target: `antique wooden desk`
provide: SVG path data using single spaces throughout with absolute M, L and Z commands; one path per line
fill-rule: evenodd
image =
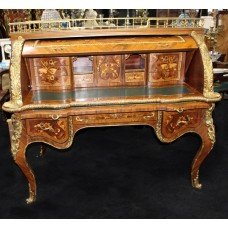
M 215 131 L 212 116 L 215 101 L 220 100 L 220 94 L 213 92 L 213 82 L 212 65 L 205 42 L 202 29 L 196 23 L 187 28 L 187 21 L 184 26 L 176 26 L 163 23 L 161 29 L 158 22 L 154 27 L 149 25 L 129 28 L 107 28 L 73 29 L 61 22 L 58 27 L 57 23 L 51 22 L 48 26 L 40 28 L 35 22 L 11 24 L 12 58 L 10 70 L 11 74 L 11 100 L 3 105 L 4 110 L 13 113 L 12 118 L 8 120 L 11 137 L 11 147 L 13 158 L 27 178 L 29 185 L 29 193 L 28 204 L 36 199 L 36 183 L 34 173 L 27 163 L 25 153 L 27 146 L 34 142 L 40 142 L 48 144 L 60 149 L 70 147 L 77 131 L 85 127 L 131 125 L 148 125 L 154 128 L 157 136 L 162 142 L 169 143 L 188 132 L 195 132 L 202 138 L 202 144 L 192 163 L 191 178 L 193 187 L 201 188 L 198 177 L 200 165 L 211 150 L 215 142 Z M 64 29 L 56 29 L 60 26 L 64 25 Z M 54 24 L 53 29 L 49 27 Z

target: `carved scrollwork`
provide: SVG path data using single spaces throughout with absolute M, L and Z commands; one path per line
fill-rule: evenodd
M 199 46 L 200 53 L 202 57 L 203 64 L 204 70 L 204 88 L 203 93 L 205 97 L 210 98 L 219 98 L 221 97 L 219 93 L 215 93 L 213 87 L 213 72 L 212 61 L 209 55 L 209 52 L 207 47 L 204 41 L 204 35 L 202 34 L 198 34 L 197 32 L 193 31 L 191 34 L 191 35 Z
M 19 146 L 22 132 L 22 123 L 20 119 L 15 115 L 13 114 L 10 121 L 8 121 L 12 128 L 11 130 L 12 134 L 11 135 L 11 152 L 14 159 L 15 159 L 17 154 L 19 150 Z M 11 124 L 10 122 L 11 120 Z
M 172 141 L 174 140 L 170 140 L 164 137 L 163 138 L 162 131 L 162 111 L 158 111 L 158 118 L 155 130 L 155 132 L 158 138 L 161 142 L 165 142 L 167 143 Z
M 215 130 L 213 122 L 212 113 L 213 110 L 215 105 L 213 103 L 212 105 L 206 112 L 205 118 L 206 124 L 208 131 L 208 135 L 211 141 L 212 145 L 212 148 L 215 142 Z
M 12 53 L 10 69 L 10 76 L 11 84 L 10 82 L 11 88 L 11 100 L 8 102 L 4 103 L 4 108 L 14 110 L 12 109 L 17 109 L 23 105 L 22 101 L 21 84 L 21 55 L 23 47 L 24 42 L 25 40 L 20 36 L 19 35 L 18 39 L 13 42 L 12 49 Z

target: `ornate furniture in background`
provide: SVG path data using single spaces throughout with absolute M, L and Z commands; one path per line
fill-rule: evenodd
M 0 104 L 1 116 L 5 119 L 6 119 L 6 115 L 5 114 L 2 110 L 2 104 L 8 100 L 9 100 L 9 90 L 10 86 L 9 77 L 9 67 L 10 61 L 11 45 L 11 41 L 8 39 L 0 39 L 0 55 L 1 53 L 0 60 Z
M 217 43 L 217 51 L 221 53 L 226 55 L 224 61 L 227 62 L 228 62 L 228 10 L 224 11 L 219 11 L 217 17 L 217 22 L 218 28 L 221 28 L 218 30 Z
M 46 9 L 44 10 L 43 11 L 41 16 L 41 20 L 58 20 L 62 19 L 59 12 L 57 10 L 53 9 Z
M 180 9 L 157 9 L 156 12 L 156 17 L 178 17 L 180 15 L 181 11 Z
M 223 98 L 227 98 L 228 86 L 228 10 L 218 11 L 215 10 L 211 17 L 211 24 L 206 34 L 206 39 L 208 47 L 211 51 L 211 55 L 213 63 L 214 71 L 214 73 L 215 91 L 219 92 L 227 96 L 223 96 Z
M 1 117 L 5 120 L 7 119 L 6 115 L 7 114 L 3 112 L 2 107 L 3 103 L 4 103 L 9 100 L 10 96 L 9 95 L 9 85 L 8 81 L 9 83 L 8 77 L 9 79 L 9 70 L 3 70 L 1 71 L 0 69 L 0 105 Z
M 8 10 L 3 10 L 4 12 L 4 18 L 5 26 L 7 30 L 7 34 L 8 32 L 8 24 L 14 22 L 20 22 L 27 21 L 32 19 L 31 16 L 31 10 L 29 9 L 6 9 Z
M 9 69 L 10 62 L 11 50 L 11 42 L 9 38 L 5 38 L 7 39 L 0 39 L 0 54 L 1 54 L 0 59 L 1 63 L 0 61 L 0 70 Z
M 1 8 L 0 11 L 0 39 L 6 38 L 7 36 L 6 28 L 5 23 L 4 16 L 4 12 Z
M 27 20 L 31 20 L 31 10 L 29 9 L 7 9 L 9 10 L 4 10 L 4 15 L 5 19 L 4 17 L 6 23 L 18 22 L 22 22 Z
M 221 96 L 213 91 L 213 80 L 212 65 L 208 50 L 204 42 L 203 30 L 199 27 L 201 19 L 190 19 L 168 18 L 164 19 L 150 18 L 146 21 L 142 20 L 139 24 L 140 18 L 129 18 L 131 26 L 118 22 L 125 19 L 111 18 L 116 26 L 109 27 L 109 23 L 88 29 L 77 26 L 85 23 L 86 19 L 56 21 L 52 28 L 53 21 L 44 29 L 41 21 L 10 24 L 11 36 L 13 44 L 11 68 L 11 100 L 3 105 L 4 110 L 13 113 L 12 118 L 8 121 L 11 138 L 11 149 L 13 158 L 27 178 L 29 185 L 29 193 L 28 204 L 36 199 L 36 183 L 34 173 L 27 163 L 25 155 L 27 146 L 34 142 L 46 143 L 60 149 L 70 147 L 77 131 L 85 127 L 131 125 L 148 125 L 154 128 L 156 134 L 161 141 L 168 143 L 173 141 L 187 132 L 195 132 L 202 138 L 202 144 L 192 163 L 191 178 L 193 187 L 201 188 L 198 175 L 200 166 L 213 147 L 215 140 L 215 131 L 213 123 L 212 114 L 215 102 L 220 100 Z M 103 19 L 107 21 L 111 19 Z

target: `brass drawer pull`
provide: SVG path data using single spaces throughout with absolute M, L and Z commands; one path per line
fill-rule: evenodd
M 54 120 L 58 120 L 62 115 L 52 114 L 54 115 L 50 115 L 48 116 Z
M 179 113 L 181 113 L 185 110 L 183 108 L 179 108 L 175 110 Z

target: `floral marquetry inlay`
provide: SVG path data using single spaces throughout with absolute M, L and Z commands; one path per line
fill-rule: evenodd
M 174 53 L 170 54 L 150 54 L 150 60 L 149 71 L 151 76 L 150 77 L 150 81 L 163 81 L 176 80 L 180 80 L 181 76 L 181 68 L 183 63 L 182 60 L 183 58 L 182 53 Z
M 66 67 L 61 67 L 58 64 L 58 62 L 52 59 L 48 59 L 50 60 L 42 61 L 42 60 L 40 61 L 41 65 L 42 66 L 38 69 L 39 75 L 41 78 L 41 80 L 47 83 L 54 83 L 58 81 L 58 75 L 59 75 L 58 71 L 61 71 L 61 75 L 66 76 L 68 75 Z
M 191 111 L 184 111 L 183 113 L 169 112 L 164 112 L 163 119 L 163 133 L 168 136 L 168 135 L 172 135 L 174 133 L 178 133 L 186 129 L 187 128 L 194 126 L 197 122 L 198 124 L 199 117 L 199 113 Z
M 177 115 L 175 116 L 170 116 L 170 117 L 167 121 L 167 131 L 171 133 L 176 132 L 174 131 L 178 130 L 184 126 L 187 125 L 191 124 L 191 123 L 193 119 L 193 117 L 189 115 L 180 115 L 182 116 Z
M 59 140 L 65 138 L 66 134 L 66 125 L 65 121 L 61 120 L 54 121 L 50 120 L 37 121 L 35 119 L 34 121 L 30 123 L 32 130 L 31 130 L 34 135 L 34 133 L 42 136 L 46 136 L 47 135 L 54 138 Z
M 121 56 L 117 55 L 109 55 L 105 56 L 101 56 L 97 57 L 97 67 L 98 81 L 103 81 L 120 82 L 121 80 Z

